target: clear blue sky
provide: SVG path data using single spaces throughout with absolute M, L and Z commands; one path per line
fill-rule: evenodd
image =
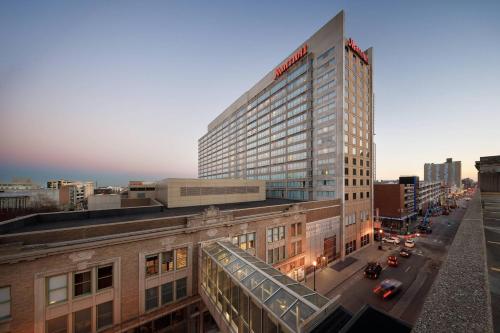
M 0 179 L 7 180 L 14 176 L 25 176 L 41 182 L 51 178 L 64 178 L 98 180 L 100 184 L 125 184 L 129 178 L 197 177 L 197 139 L 204 134 L 208 123 L 339 11 L 345 9 L 347 33 L 363 48 L 373 46 L 375 51 L 377 178 L 388 179 L 404 174 L 423 175 L 424 162 L 441 162 L 450 157 L 463 162 L 463 176 L 475 176 L 473 163 L 479 156 L 500 154 L 500 95 L 498 55 L 500 51 L 500 1 L 201 1 L 197 2 L 143 1 L 1 1 L 0 9 Z

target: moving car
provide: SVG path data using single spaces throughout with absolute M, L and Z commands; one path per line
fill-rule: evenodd
M 389 266 L 393 267 L 397 267 L 399 265 L 398 260 L 396 256 L 388 256 L 387 262 Z
M 405 248 L 406 247 L 412 248 L 415 247 L 415 242 L 413 240 L 409 239 L 407 239 L 404 244 Z
M 383 300 L 393 296 L 395 294 L 400 291 L 402 284 L 402 282 L 395 279 L 385 279 L 374 289 L 373 290 L 375 294 L 382 296 Z
M 402 248 L 399 254 L 400 254 L 401 257 L 405 257 L 406 258 L 410 257 L 411 253 L 408 249 Z
M 394 244 L 398 245 L 400 243 L 400 239 L 397 237 L 389 237 L 381 239 L 385 242 Z
M 380 274 L 382 270 L 382 266 L 377 262 L 369 262 L 365 269 L 364 274 L 365 277 L 372 279 L 377 279 Z

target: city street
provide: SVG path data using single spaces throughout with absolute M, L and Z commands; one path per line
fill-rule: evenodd
M 440 266 L 454 237 L 465 211 L 463 208 L 457 208 L 447 216 L 431 217 L 433 233 L 428 235 L 422 235 L 415 240 L 416 246 L 412 250 L 413 254 L 408 258 L 399 257 L 400 246 L 384 244 L 385 259 L 390 255 L 397 255 L 399 262 L 399 267 L 389 267 L 385 261 L 381 262 L 383 269 L 380 277 L 376 280 L 371 280 L 364 277 L 362 269 L 326 294 L 330 299 L 340 294 L 340 303 L 353 313 L 361 309 L 364 304 L 370 304 L 412 324 L 416 321 L 426 296 L 438 272 Z M 374 294 L 373 289 L 385 278 L 395 278 L 403 283 L 401 291 L 391 299 L 385 300 Z M 461 200 L 459 207 L 465 206 L 466 202 Z

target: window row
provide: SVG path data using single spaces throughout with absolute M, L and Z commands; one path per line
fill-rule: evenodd
M 145 307 L 146 311 L 148 311 L 167 304 L 171 303 L 175 300 L 179 300 L 187 297 L 187 278 L 185 277 L 174 281 L 168 282 L 159 286 L 151 288 L 145 290 Z
M 46 321 L 46 333 L 60 333 L 64 332 L 85 333 L 92 332 L 92 312 L 96 310 L 96 318 L 95 327 L 97 331 L 102 330 L 113 325 L 113 301 L 103 303 L 99 304 L 95 307 L 91 307 L 77 311 L 72 313 L 73 330 L 70 330 L 69 323 L 69 315 L 66 315 L 51 319 Z
M 72 298 L 80 297 L 90 295 L 101 290 L 113 287 L 113 265 L 104 265 L 89 269 L 84 271 L 67 274 L 62 274 L 46 278 L 47 298 L 47 304 L 50 305 L 67 301 L 68 299 L 68 275 L 72 280 Z
M 177 249 L 149 255 L 146 256 L 145 265 L 145 270 L 146 276 L 150 276 L 157 275 L 161 271 L 162 273 L 169 272 L 186 268 L 188 265 L 188 248 L 186 247 Z M 160 263 L 160 257 L 161 259 L 161 266 Z

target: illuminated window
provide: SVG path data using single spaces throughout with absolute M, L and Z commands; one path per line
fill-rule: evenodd
M 67 301 L 67 276 L 65 273 L 64 275 L 60 275 L 47 278 L 48 296 L 48 303 L 49 305 L 57 303 Z
M 186 247 L 184 248 L 176 249 L 176 269 L 182 269 L 187 267 L 188 260 L 187 256 L 188 252 L 188 248 Z

